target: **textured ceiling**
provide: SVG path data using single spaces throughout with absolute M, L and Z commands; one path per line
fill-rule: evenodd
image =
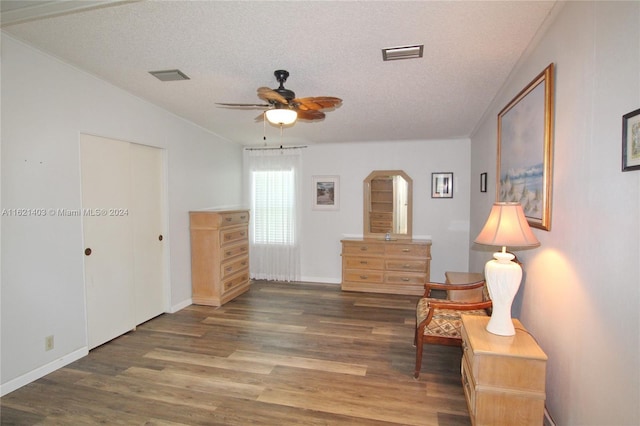
M 556 2 L 547 1 L 181 1 L 88 2 L 93 7 L 3 24 L 2 31 L 105 80 L 232 141 L 245 145 L 262 145 L 265 132 L 268 143 L 282 144 L 443 139 L 468 137 Z M 259 86 L 278 87 L 272 72 L 277 69 L 287 69 L 291 74 L 285 86 L 300 96 L 335 96 L 343 99 L 343 104 L 318 122 L 299 122 L 283 131 L 255 119 L 261 112 L 216 107 L 216 102 L 257 103 L 256 90 Z M 424 58 L 383 62 L 381 48 L 424 43 Z M 161 82 L 147 72 L 178 68 L 190 77 L 187 81 Z M 14 7 L 17 2 L 3 1 L 3 5 Z

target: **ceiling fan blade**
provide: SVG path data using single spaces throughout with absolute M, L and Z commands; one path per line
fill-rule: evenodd
M 277 102 L 283 104 L 288 104 L 287 99 L 277 92 L 267 87 L 261 87 L 257 89 L 258 97 L 268 102 Z
M 342 99 L 335 97 L 321 96 L 319 97 L 315 97 L 297 98 L 291 101 L 298 109 L 303 110 L 319 110 L 327 108 L 332 108 L 338 106 L 342 103 Z
M 325 113 L 317 110 L 308 110 L 296 109 L 296 111 L 298 115 L 298 119 L 307 120 L 317 120 L 325 118 Z
M 271 106 L 268 104 L 252 104 L 232 103 L 216 103 L 216 105 L 219 105 L 227 107 L 238 108 L 247 108 L 251 109 L 260 108 L 268 108 Z

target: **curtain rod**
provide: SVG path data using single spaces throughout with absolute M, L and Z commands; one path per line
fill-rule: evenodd
M 254 150 L 261 150 L 288 149 L 300 149 L 308 147 L 306 145 L 302 146 L 284 146 L 280 145 L 279 147 L 258 147 L 254 148 L 246 147 L 243 149 L 251 151 Z

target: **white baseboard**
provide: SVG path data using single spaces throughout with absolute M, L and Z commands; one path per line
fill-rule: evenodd
M 0 396 L 3 396 L 51 373 L 87 355 L 89 352 L 87 347 L 83 347 L 43 366 L 29 372 L 1 385 L 0 386 Z
M 328 284 L 341 284 L 341 280 L 340 278 L 334 279 L 335 278 L 319 277 L 301 277 L 301 282 L 317 283 Z
M 169 313 L 174 313 L 179 311 L 193 304 L 192 299 L 188 299 L 186 300 L 181 302 L 175 305 L 171 306 Z

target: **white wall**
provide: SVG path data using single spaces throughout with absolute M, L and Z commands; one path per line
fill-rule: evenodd
M 431 279 L 437 281 L 444 281 L 444 271 L 451 270 L 467 271 L 468 261 L 469 237 L 469 201 L 470 181 L 469 174 L 469 139 L 454 140 L 364 142 L 310 145 L 303 153 L 304 170 L 303 185 L 304 195 L 301 268 L 303 280 L 337 283 L 341 281 L 340 240 L 346 236 L 363 236 L 363 180 L 374 170 L 404 170 L 413 180 L 413 238 L 432 238 Z M 312 209 L 313 197 L 312 176 L 337 175 L 340 179 L 340 209 L 336 211 L 320 211 Z M 454 196 L 450 199 L 431 199 L 431 172 L 454 172 Z M 479 181 L 474 180 L 470 185 L 474 188 L 479 187 Z
M 170 255 L 170 298 L 167 302 L 167 310 L 189 304 L 191 295 L 188 211 L 208 207 L 238 206 L 241 202 L 241 148 L 102 81 L 77 70 L 2 34 L 2 193 L 2 209 L 43 209 L 54 208 L 77 209 L 81 207 L 79 156 L 79 133 L 87 133 L 164 148 L 167 160 L 167 239 Z M 1 298 L 1 376 L 3 394 L 43 375 L 85 354 L 87 343 L 84 292 L 82 229 L 80 217 L 19 217 L 3 214 L 1 226 L 2 253 Z M 47 335 L 55 335 L 55 349 L 45 353 L 44 340 Z
M 486 170 L 495 177 L 497 112 L 552 61 L 556 64 L 555 116 L 552 223 L 550 232 L 533 230 L 542 244 L 538 249 L 518 252 L 523 261 L 526 275 L 518 297 L 522 309 L 514 313 L 533 334 L 549 357 L 547 375 L 547 406 L 558 425 L 640 425 L 640 320 L 640 171 L 621 173 L 621 116 L 640 107 L 640 2 L 566 2 L 547 31 L 514 72 L 471 141 L 472 177 Z M 471 196 L 471 239 L 479 232 L 495 196 L 495 187 L 490 186 L 491 194 Z M 487 253 L 473 250 L 470 256 L 470 267 L 477 270 L 490 257 Z

